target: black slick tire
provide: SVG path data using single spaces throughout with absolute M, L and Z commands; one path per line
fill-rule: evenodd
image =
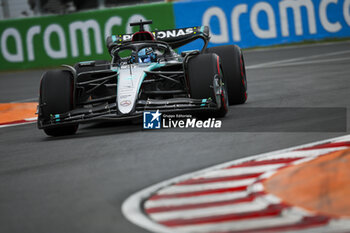
M 226 46 L 221 46 L 209 48 L 205 51 L 208 53 L 214 53 L 218 55 L 221 59 L 223 71 L 226 83 L 225 84 L 227 87 L 229 104 L 232 105 L 245 103 L 247 99 L 247 83 L 245 67 L 243 54 L 241 50 L 238 46 L 234 45 L 224 45 Z
M 211 99 L 220 107 L 214 112 L 214 117 L 221 117 L 225 116 L 228 111 L 227 91 L 223 85 L 220 95 L 220 98 L 216 98 L 218 97 L 214 89 L 214 78 L 219 82 L 223 82 L 223 76 L 220 63 L 220 58 L 215 54 L 210 54 L 201 54 L 194 57 L 189 60 L 188 65 L 188 75 L 191 97 L 195 99 Z
M 62 70 L 53 70 L 45 73 L 42 78 L 40 86 L 40 97 L 39 99 L 41 107 L 39 117 L 44 120 L 49 120 L 52 115 L 64 113 L 69 111 L 73 109 L 74 105 L 74 82 L 72 74 L 68 71 Z M 44 128 L 45 133 L 50 136 L 62 136 L 75 134 L 78 128 L 78 124 L 71 125 L 58 125 L 54 127 Z

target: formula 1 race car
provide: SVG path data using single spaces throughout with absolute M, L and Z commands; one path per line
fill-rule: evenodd
M 111 62 L 99 60 L 82 62 L 78 63 L 73 67 L 64 65 L 62 70 L 52 70 L 43 74 L 40 85 L 40 93 L 38 109 L 38 128 L 44 130 L 47 135 L 56 136 L 67 135 L 76 133 L 79 123 L 100 119 L 104 120 L 129 119 L 140 117 L 144 111 L 158 110 L 162 112 L 187 111 L 208 112 L 214 117 L 223 117 L 228 112 L 228 105 L 245 103 L 247 98 L 247 85 L 244 61 L 242 51 L 238 46 L 230 45 L 207 48 L 210 39 L 209 28 L 205 26 L 150 32 L 144 30 L 144 25 L 153 23 L 151 21 L 140 21 L 129 25 L 141 27 L 139 31 L 133 34 L 113 35 L 107 38 L 107 47 L 112 58 Z M 200 38 L 204 43 L 203 49 L 184 52 L 180 54 L 175 52 L 176 49 Z

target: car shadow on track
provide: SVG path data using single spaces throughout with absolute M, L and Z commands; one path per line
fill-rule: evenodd
M 143 129 L 142 120 L 126 121 L 118 121 L 98 122 L 86 124 L 82 124 L 76 135 L 60 137 L 46 137 L 45 140 L 54 140 L 93 137 L 126 134 L 143 132 L 164 133 L 197 133 L 224 132 L 228 133 L 249 132 L 347 132 L 347 121 L 346 108 L 265 108 L 248 108 L 236 107 L 224 118 L 217 119 L 222 121 L 222 126 L 218 128 L 213 127 L 205 128 L 187 127 L 183 128 L 175 127 L 170 127 L 151 130 L 147 129 Z M 213 120 L 209 122 L 215 122 Z
M 96 137 L 112 135 L 117 135 L 121 134 L 141 132 L 142 130 L 142 124 L 138 122 L 127 121 L 121 122 L 116 122 L 112 121 L 110 122 L 100 122 L 85 124 L 81 124 L 76 134 L 74 135 L 55 137 L 48 137 L 44 138 L 44 141 L 60 140 L 69 139 L 79 139 L 83 138 Z

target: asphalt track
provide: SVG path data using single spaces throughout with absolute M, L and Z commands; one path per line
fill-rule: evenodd
M 121 204 L 131 194 L 154 183 L 223 162 L 252 155 L 319 140 L 348 134 L 350 122 L 347 116 L 347 129 L 334 132 L 312 132 L 306 131 L 294 132 L 290 130 L 303 124 L 302 117 L 284 123 L 285 129 L 276 129 L 265 132 L 259 128 L 261 120 L 255 122 L 255 118 L 251 116 L 248 127 L 257 128 L 256 132 L 246 130 L 227 132 L 180 132 L 164 130 L 150 132 L 141 130 L 141 126 L 136 124 L 91 124 L 81 126 L 77 135 L 71 137 L 53 138 L 47 137 L 32 124 L 4 128 L 0 128 L 0 232 L 31 232 L 35 233 L 76 232 L 147 232 L 125 220 L 121 212 Z M 308 107 L 330 108 L 335 107 L 346 108 L 349 117 L 350 97 L 350 42 L 338 42 L 340 43 L 309 45 L 305 46 L 245 51 L 249 92 L 248 102 L 243 108 L 292 108 Z M 34 101 L 38 94 L 38 85 L 42 71 L 0 73 L 0 102 L 9 102 Z M 231 114 L 223 120 L 223 125 L 229 126 L 237 123 L 235 117 L 240 107 L 232 106 L 230 110 Z M 265 121 L 269 122 L 273 116 L 265 113 Z M 317 120 L 322 121 L 324 116 L 318 116 Z

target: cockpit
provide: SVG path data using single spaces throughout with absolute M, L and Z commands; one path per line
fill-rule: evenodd
M 113 65 L 138 64 L 144 64 L 162 61 L 163 60 L 167 60 L 173 58 L 174 54 L 177 55 L 174 50 L 170 48 L 167 44 L 160 42 L 141 42 L 137 43 L 133 42 L 133 43 L 128 44 L 118 47 L 112 52 L 113 58 Z

